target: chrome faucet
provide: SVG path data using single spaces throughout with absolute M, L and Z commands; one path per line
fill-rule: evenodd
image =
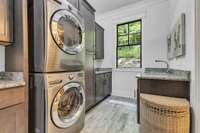
M 167 67 L 166 69 L 168 70 L 166 71 L 167 73 L 170 72 L 170 66 L 168 62 L 164 60 L 155 60 L 155 62 L 158 62 L 165 63 Z

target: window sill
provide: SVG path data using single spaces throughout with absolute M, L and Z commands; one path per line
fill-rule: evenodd
M 117 68 L 113 69 L 113 71 L 120 72 L 143 72 L 143 68 Z

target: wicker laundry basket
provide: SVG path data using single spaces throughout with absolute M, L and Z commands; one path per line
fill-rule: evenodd
M 189 133 L 190 129 L 190 107 L 189 102 L 185 99 L 176 98 L 161 96 L 151 95 L 145 94 L 141 94 L 140 97 L 141 100 L 140 105 L 140 125 L 140 133 Z

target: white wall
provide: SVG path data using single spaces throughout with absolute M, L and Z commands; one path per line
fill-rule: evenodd
M 136 76 L 140 71 L 126 70 L 128 71 L 122 70 L 123 71 L 118 70 L 114 70 L 112 75 L 113 77 L 113 90 L 112 95 L 117 96 L 125 97 L 133 99 L 136 99 L 136 93 L 137 95 L 136 89 L 137 91 L 137 79 L 135 78 Z
M 170 28 L 172 28 L 176 22 L 181 13 L 185 13 L 186 15 L 186 55 L 183 57 L 175 59 L 170 61 L 170 65 L 172 68 L 179 69 L 187 70 L 191 71 L 191 88 L 190 86 L 191 92 L 191 103 L 193 115 L 193 133 L 200 133 L 197 131 L 195 131 L 196 120 L 194 120 L 198 117 L 196 116 L 197 112 L 196 110 L 197 102 L 196 104 L 197 98 L 197 93 L 198 95 L 195 85 L 195 42 L 195 0 L 169 0 L 170 6 L 170 11 L 169 9 L 170 15 Z
M 163 64 L 154 63 L 155 59 L 166 59 L 166 54 L 167 56 L 166 49 L 167 49 L 166 38 L 169 31 L 169 13 L 168 8 L 169 10 L 169 4 L 167 0 L 155 0 L 153 1 L 145 0 L 136 4 L 130 5 L 114 11 L 100 15 L 96 17 L 96 21 L 105 29 L 105 56 L 104 60 L 100 60 L 96 61 L 96 67 L 109 68 L 113 68 L 113 95 L 123 96 L 125 97 L 134 98 L 134 93 L 137 87 L 137 80 L 135 77 L 142 69 L 133 69 L 129 70 L 125 69 L 116 69 L 116 25 L 122 23 L 142 18 L 143 31 L 142 58 L 142 63 L 143 67 L 164 67 Z
M 195 31 L 194 27 L 195 21 L 195 15 L 194 0 L 189 0 L 191 1 L 185 0 L 169 0 L 170 6 L 170 28 L 172 29 L 178 18 L 179 16 L 180 18 L 181 13 L 185 13 L 186 15 L 186 56 L 181 58 L 175 59 L 171 61 L 170 62 L 170 63 L 173 68 L 177 68 L 182 69 L 192 70 L 192 67 L 194 67 L 194 45 Z
M 0 72 L 5 70 L 5 48 L 2 46 L 0 46 Z

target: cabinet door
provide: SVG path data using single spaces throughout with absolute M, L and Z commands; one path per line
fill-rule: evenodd
M 101 91 L 100 91 L 102 87 L 101 76 L 97 75 L 96 76 L 96 81 L 95 79 L 96 88 L 95 86 L 96 90 L 95 92 L 96 94 L 96 102 L 99 102 L 101 99 Z
M 81 11 L 83 18 L 84 16 L 85 30 L 85 46 L 86 50 L 85 65 L 85 82 L 86 86 L 85 90 L 86 96 L 86 110 L 87 110 L 94 105 L 95 105 L 95 83 L 94 66 L 94 42 L 95 36 L 94 36 L 95 31 L 95 27 L 94 18 L 95 20 L 94 14 L 90 11 L 84 6 L 81 6 Z
M 104 93 L 106 85 L 106 81 L 105 74 L 101 74 L 101 87 L 99 91 L 100 91 L 100 95 L 102 97 L 100 97 L 102 101 L 105 97 L 105 91 Z
M 104 97 L 105 97 L 109 95 L 109 83 L 108 74 L 105 74 L 104 83 Z
M 94 11 L 93 13 L 90 9 L 89 11 L 87 4 L 86 6 L 87 3 L 86 3 L 82 5 L 81 6 L 81 14 L 83 15 L 85 27 L 85 40 L 86 38 L 85 43 L 86 53 L 89 53 L 94 55 L 95 49 L 95 20 Z
M 93 66 L 91 66 L 93 63 L 93 56 L 89 55 L 91 54 L 86 54 L 86 58 L 85 73 L 85 86 L 86 102 L 86 109 L 88 109 L 94 105 L 95 103 L 95 80 L 94 82 L 95 78 L 94 72 L 93 70 Z
M 112 84 L 111 73 L 106 73 L 105 76 L 105 80 L 104 91 L 104 95 L 105 97 L 111 95 L 111 90 Z
M 20 105 L 10 107 L 2 110 L 0 110 L 0 133 L 25 133 L 25 125 L 24 121 L 25 123 L 24 112 L 24 105 L 22 104 L 18 104 Z
M 112 73 L 109 73 L 108 79 L 109 83 L 108 87 L 109 85 L 109 95 L 113 94 L 112 93 Z
M 96 44 L 95 51 L 95 58 L 98 59 L 104 59 L 104 30 L 101 26 L 96 23 L 95 26 L 95 46 Z
M 105 81 L 104 74 L 100 74 L 96 75 L 96 103 L 97 103 L 104 99 L 104 87 Z
M 1 15 L 0 20 L 0 42 L 4 44 L 8 44 L 13 42 L 13 0 L 0 0 L 0 17 Z

